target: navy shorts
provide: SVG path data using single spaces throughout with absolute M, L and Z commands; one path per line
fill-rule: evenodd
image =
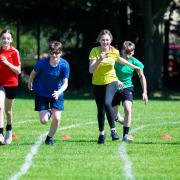
M 17 86 L 13 87 L 8 87 L 0 86 L 2 90 L 2 88 L 3 88 L 5 92 L 6 98 L 10 99 L 14 99 L 16 97 L 17 93 L 17 89 L 18 87 Z
M 133 102 L 133 98 L 134 88 L 132 87 L 128 88 L 125 88 L 121 90 L 118 90 L 114 96 L 112 103 L 112 105 L 113 107 L 117 105 L 121 105 L 120 104 L 122 100 L 122 105 L 124 101 L 127 100 Z
M 57 102 L 54 98 L 50 97 L 44 97 L 37 94 L 35 94 L 35 111 L 38 111 L 47 110 L 51 108 L 57 109 L 60 110 L 64 110 L 64 99 L 61 99 L 63 98 L 57 100 Z

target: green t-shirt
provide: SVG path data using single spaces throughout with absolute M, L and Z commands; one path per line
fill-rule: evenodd
M 133 77 L 133 73 L 135 69 L 134 69 L 129 66 L 121 64 L 118 62 L 115 63 L 115 68 L 116 74 L 119 80 L 124 84 L 124 88 L 133 87 L 132 78 Z M 144 66 L 140 61 L 133 57 L 132 57 L 127 61 L 129 62 L 136 66 L 140 67 L 143 71 L 144 67 Z

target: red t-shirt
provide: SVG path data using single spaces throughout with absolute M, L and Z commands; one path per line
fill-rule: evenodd
M 1 59 L 0 61 L 0 86 L 9 87 L 19 86 L 18 85 L 18 75 L 9 68 L 9 67 L 2 63 Z M 13 47 L 9 48 L 11 49 L 5 50 L 1 48 L 0 49 L 0 59 L 1 57 L 1 56 L 5 56 L 9 62 L 15 66 L 19 66 L 21 64 L 18 50 Z

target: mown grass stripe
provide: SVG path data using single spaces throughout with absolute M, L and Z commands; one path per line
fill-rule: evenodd
M 10 180 L 18 180 L 21 176 L 25 175 L 31 166 L 33 158 L 37 153 L 39 148 L 46 136 L 48 132 L 47 132 L 43 134 L 39 136 L 39 137 L 35 143 L 31 148 L 30 152 L 26 155 L 25 160 L 19 171 L 12 176 L 11 175 Z M 62 127 L 57 130 L 62 130 L 74 128 L 80 126 L 83 124 L 75 124 L 77 125 L 71 125 Z M 82 125 L 86 125 L 92 124 L 95 122 L 87 122 Z

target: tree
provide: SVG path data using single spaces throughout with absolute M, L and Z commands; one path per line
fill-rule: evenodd
M 97 34 L 100 30 L 106 28 L 110 29 L 114 37 L 113 43 L 120 48 L 124 40 L 131 40 L 137 43 L 137 54 L 145 65 L 145 74 L 147 78 L 149 90 L 157 89 L 162 87 L 163 50 L 164 23 L 163 20 L 164 14 L 171 1 L 172 0 L 93 0 L 73 0 L 69 1 L 63 0 L 53 0 L 53 2 L 49 2 L 48 0 L 0 0 L 0 14 L 5 21 L 12 22 L 16 21 L 19 27 L 27 30 L 32 29 L 36 32 L 39 28 L 46 35 L 47 39 L 51 39 L 55 38 L 62 41 L 65 46 L 67 58 L 71 59 L 70 63 L 72 64 L 72 79 L 77 87 L 78 87 L 89 82 L 88 73 L 88 53 L 92 46 L 96 45 L 95 42 Z M 79 85 L 77 85 L 77 79 L 79 79 Z M 41 9 L 42 13 L 38 11 Z

